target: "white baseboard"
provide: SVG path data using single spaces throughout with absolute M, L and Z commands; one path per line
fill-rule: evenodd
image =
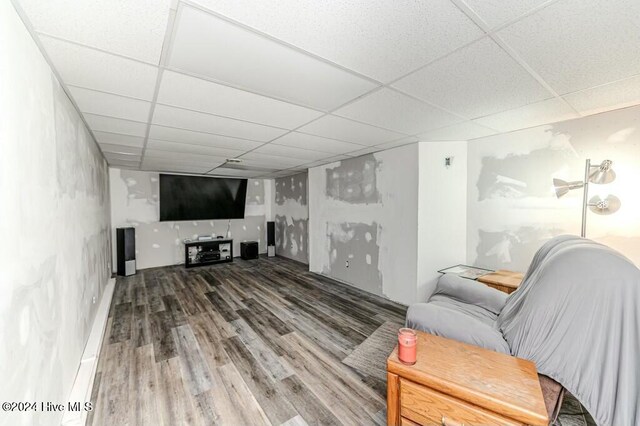
M 98 363 L 98 358 L 101 348 L 108 318 L 109 310 L 115 286 L 115 278 L 110 278 L 101 299 L 92 327 L 70 395 L 69 400 L 70 403 L 80 402 L 82 405 L 86 402 L 90 402 L 92 390 Z M 81 409 L 81 411 L 65 411 L 61 423 L 62 426 L 81 426 L 85 425 L 88 412 Z

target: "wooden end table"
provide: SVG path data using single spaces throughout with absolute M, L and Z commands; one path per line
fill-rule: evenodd
M 505 270 L 497 270 L 497 271 L 478 277 L 477 281 L 481 282 L 491 287 L 509 294 L 515 291 L 521 283 L 524 275 L 521 273 Z
M 504 425 L 548 425 L 547 413 L 535 366 L 532 362 L 467 344 L 417 331 L 417 362 L 412 367 L 399 362 L 396 347 L 387 360 L 387 424 L 392 425 L 434 424 L 451 425 L 499 424 Z

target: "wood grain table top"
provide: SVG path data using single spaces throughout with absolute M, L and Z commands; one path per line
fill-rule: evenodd
M 487 284 L 496 285 L 513 289 L 517 289 L 521 283 L 523 279 L 523 273 L 516 272 L 505 270 L 497 270 L 497 271 L 481 276 L 477 280 L 483 283 Z
M 548 424 L 546 410 L 535 366 L 533 362 L 422 332 L 418 332 L 417 351 L 417 363 L 411 367 L 400 362 L 397 355 L 397 346 L 387 360 L 387 370 L 392 373 L 459 399 L 528 424 Z

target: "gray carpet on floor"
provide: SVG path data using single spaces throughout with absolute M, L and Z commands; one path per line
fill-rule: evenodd
M 364 375 L 374 377 L 386 383 L 386 360 L 393 349 L 397 341 L 397 333 L 402 324 L 387 321 L 380 326 L 371 336 L 366 339 L 349 355 L 341 362 L 357 370 Z M 560 412 L 554 426 L 595 426 L 596 424 L 587 411 L 570 393 L 566 392 Z

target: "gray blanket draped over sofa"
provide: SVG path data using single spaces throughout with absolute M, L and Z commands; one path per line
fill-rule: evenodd
M 443 276 L 429 302 L 412 305 L 407 314 L 407 326 L 534 361 L 540 374 L 547 375 L 561 384 L 584 405 L 599 425 L 640 425 L 640 270 L 626 258 L 610 248 L 586 239 L 572 236 L 559 236 L 546 243 L 536 254 L 518 290 L 509 296 L 475 282 L 454 276 Z

